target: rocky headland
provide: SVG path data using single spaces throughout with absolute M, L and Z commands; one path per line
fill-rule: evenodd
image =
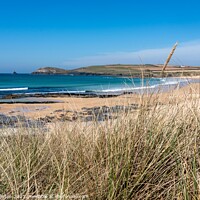
M 44 68 L 40 68 L 33 72 L 31 73 L 34 74 L 45 74 L 43 75 L 47 74 L 45 75 L 56 74 L 68 74 L 68 70 L 63 69 L 55 67 L 42 67 Z
M 168 66 L 163 75 L 162 70 L 163 66 L 161 65 L 153 65 L 149 64 L 141 65 L 123 65 L 117 64 L 119 65 L 112 65 L 92 66 L 84 67 L 76 69 L 70 70 L 66 70 L 61 68 L 53 67 L 48 67 L 40 68 L 33 72 L 31 73 L 34 74 L 39 74 L 48 75 L 53 74 L 51 75 L 58 74 L 80 75 L 93 75 L 116 76 L 137 77 L 160 77 L 164 75 L 166 77 L 190 76 L 195 76 L 200 75 L 200 67 L 186 66 Z

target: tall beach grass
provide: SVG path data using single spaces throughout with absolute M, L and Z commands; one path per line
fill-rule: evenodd
M 200 101 L 192 93 L 186 95 L 184 100 L 179 102 L 172 98 L 170 102 L 164 105 L 157 102 L 150 104 L 151 100 L 147 98 L 141 97 L 141 103 L 138 110 L 134 112 L 124 112 L 120 113 L 117 119 L 113 119 L 100 123 L 94 121 L 87 124 L 79 122 L 69 123 L 53 123 L 47 131 L 38 127 L 32 128 L 20 128 L 14 129 L 6 127 L 0 130 L 0 189 L 1 199 L 20 197 L 22 199 L 31 199 L 31 196 L 35 198 L 41 199 L 44 194 L 49 198 L 58 199 L 134 199 L 138 200 L 149 199 L 200 199 Z

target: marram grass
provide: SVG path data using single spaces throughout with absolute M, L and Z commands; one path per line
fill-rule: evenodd
M 50 130 L 45 132 L 39 128 L 35 128 L 1 129 L 0 148 L 0 192 L 2 199 L 8 196 L 14 198 L 18 195 L 25 199 L 33 197 L 40 199 L 41 195 L 58 195 L 53 198 L 71 199 L 76 197 L 80 199 L 85 195 L 85 199 L 134 199 L 138 200 L 149 199 L 200 199 L 200 112 L 198 99 L 191 99 L 184 102 L 165 105 L 164 106 L 155 104 L 151 107 L 141 106 L 137 112 L 131 113 L 121 113 L 118 119 L 112 120 L 102 123 L 91 122 L 86 126 L 78 122 L 73 124 L 65 123 L 60 124 L 56 123 L 52 125 Z

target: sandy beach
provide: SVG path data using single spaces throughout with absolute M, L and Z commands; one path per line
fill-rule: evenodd
M 11 104 L 0 104 L 0 113 L 10 116 L 22 115 L 29 118 L 35 119 L 47 116 L 56 117 L 62 113 L 62 112 L 71 111 L 73 112 L 82 110 L 82 108 L 89 108 L 106 106 L 110 107 L 119 105 L 122 106 L 126 106 L 134 104 L 140 104 L 150 100 L 149 104 L 153 104 L 154 101 L 159 102 L 162 104 L 166 104 L 171 103 L 175 101 L 183 101 L 189 98 L 199 98 L 200 92 L 200 83 L 193 83 L 195 84 L 190 84 L 182 88 L 178 89 L 178 88 L 174 90 L 163 93 L 153 94 L 147 94 L 143 95 L 137 94 L 128 94 L 115 97 L 105 98 L 95 98 L 64 97 L 48 98 L 44 98 L 48 101 L 54 100 L 58 103 L 41 103 L 27 104 L 23 103 Z

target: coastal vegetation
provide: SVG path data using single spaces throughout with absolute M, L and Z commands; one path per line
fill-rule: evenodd
M 170 92 L 163 102 L 159 98 L 163 96 L 143 95 L 140 96 L 140 104 L 136 111 L 132 112 L 128 110 L 118 113 L 118 117 L 100 122 L 95 120 L 85 123 L 77 121 L 72 123 L 65 122 L 61 123 L 56 122 L 50 124 L 46 128 L 37 126 L 33 127 L 4 128 L 0 129 L 0 193 L 2 198 L 8 196 L 12 198 L 22 196 L 25 200 L 33 196 L 38 199 L 42 195 L 48 195 L 55 199 L 68 199 L 77 197 L 87 199 L 173 199 L 199 199 L 200 195 L 200 120 L 199 84 L 195 87 L 189 86 L 189 89 L 181 99 L 177 91 Z
M 163 65 L 154 65 L 150 64 L 140 65 L 133 65 L 117 64 L 115 65 L 110 65 L 92 66 L 84 67 L 72 70 L 67 70 L 59 68 L 51 67 L 47 67 L 41 68 L 31 73 L 34 74 L 61 74 L 82 75 L 103 75 L 122 76 L 137 77 L 141 77 L 141 73 L 145 77 L 161 77 L 162 75 L 167 76 L 165 77 L 185 76 L 189 76 L 200 75 L 200 67 L 184 66 L 168 66 L 163 75 L 162 72 Z

